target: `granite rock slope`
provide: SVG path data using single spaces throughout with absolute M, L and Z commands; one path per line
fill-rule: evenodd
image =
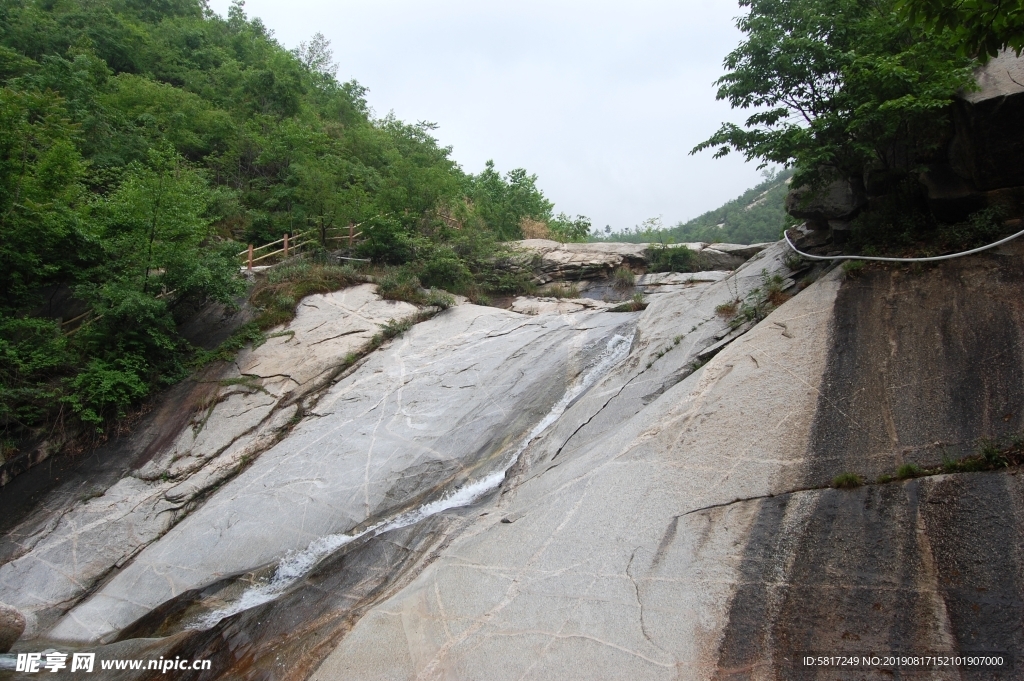
M 366 613 L 312 678 L 359 677 L 363 670 L 388 669 L 381 678 L 698 678 L 708 678 L 716 666 L 718 639 L 727 617 L 732 584 L 738 579 L 734 548 L 754 514 L 740 510 L 710 542 L 688 513 L 798 484 L 817 396 L 814 384 L 777 380 L 776 370 L 787 365 L 794 373 L 821 377 L 826 362 L 827 320 L 839 283 L 835 275 L 817 283 L 722 351 L 711 362 L 643 405 L 600 414 L 618 425 L 582 439 L 576 448 L 566 448 L 557 429 L 531 448 L 518 484 L 501 498 L 498 512 L 482 517 L 402 591 Z M 653 346 L 636 349 L 619 369 L 641 376 Z M 610 376 L 587 394 L 607 401 L 623 391 L 608 384 Z M 751 423 L 803 431 L 802 437 L 766 437 L 765 429 Z M 685 306 L 661 314 L 686 316 Z
M 413 307 L 378 300 L 369 285 L 304 300 L 294 323 L 258 349 L 242 354 L 182 431 L 144 464 L 100 496 L 73 507 L 32 540 L 22 542 L 19 554 L 0 568 L 0 582 L 32 619 L 29 635 L 57 641 L 107 641 L 181 595 L 242 575 L 265 574 L 292 552 L 300 553 L 324 538 L 355 534 L 498 473 L 497 485 L 511 450 L 540 423 L 545 436 L 534 443 L 538 451 L 558 440 L 567 452 L 606 435 L 609 425 L 634 415 L 646 402 L 636 399 L 682 380 L 703 352 L 711 354 L 744 331 L 714 311 L 721 302 L 746 298 L 772 272 L 786 272 L 783 247 L 774 245 L 736 274 L 649 275 L 653 304 L 643 313 L 612 313 L 593 301 L 536 307 L 529 315 L 463 304 L 419 325 L 339 376 L 337 371 L 385 320 L 415 314 Z M 505 475 L 508 490 L 524 469 L 518 463 Z M 693 327 L 685 343 L 673 340 L 684 323 Z M 616 361 L 593 373 L 614 345 Z M 597 390 L 580 387 L 583 376 L 599 382 Z M 65 548 L 73 543 L 80 552 L 71 558 Z
M 892 670 L 824 671 L 793 666 L 801 652 L 1012 651 L 1021 650 L 1020 603 L 1024 601 L 1024 556 L 1020 555 L 1024 498 L 1016 471 L 945 475 L 842 490 L 827 487 L 833 475 L 849 470 L 873 479 L 907 462 L 930 464 L 969 452 L 979 439 L 1022 432 L 1020 372 L 1024 362 L 1024 269 L 1020 247 L 927 270 L 876 269 L 850 280 L 834 269 L 715 355 L 705 366 L 654 397 L 640 410 L 573 450 L 551 433 L 528 450 L 516 479 L 489 514 L 477 517 L 417 578 L 367 611 L 311 678 L 467 679 L 628 678 L 704 679 L 891 678 Z M 934 670 L 930 678 L 1017 678 L 1012 669 Z M 609 376 L 586 395 L 608 394 Z
M 268 673 L 279 679 L 305 679 L 342 636 L 383 598 L 403 588 L 429 564 L 443 556 L 450 543 L 467 531 L 476 532 L 475 518 L 491 516 L 503 526 L 521 522 L 522 512 L 506 514 L 493 501 L 513 494 L 537 457 L 550 456 L 548 467 L 559 467 L 562 457 L 608 439 L 617 419 L 626 421 L 649 402 L 635 397 L 657 392 L 668 376 L 673 384 L 694 371 L 693 363 L 720 350 L 729 338 L 737 338 L 747 326 L 718 314 L 716 307 L 739 296 L 750 300 L 773 273 L 787 274 L 783 248 L 776 245 L 736 274 L 708 273 L 667 284 L 678 294 L 652 295 L 652 304 L 642 315 L 600 312 L 601 306 L 585 307 L 572 300 L 519 319 L 549 325 L 557 319 L 571 321 L 581 327 L 620 325 L 618 350 L 583 369 L 586 380 L 576 382 L 520 443 L 532 440 L 529 457 L 523 456 L 497 481 L 501 485 L 470 506 L 452 507 L 413 523 L 393 522 L 380 533 L 361 534 L 320 561 L 312 571 L 279 589 L 271 601 L 246 599 L 275 583 L 278 574 L 291 570 L 295 560 L 287 557 L 277 565 L 269 582 L 260 570 L 181 592 L 123 630 L 119 637 L 141 641 L 166 636 L 162 655 L 212 659 L 231 678 L 259 678 Z M 182 623 L 201 621 L 227 601 L 247 605 L 245 610 L 229 609 L 218 622 L 182 631 Z M 531 373 L 550 376 L 548 361 L 535 359 L 549 351 L 544 347 L 529 349 Z M 674 342 L 683 323 L 693 327 L 685 342 Z M 444 315 L 416 328 L 425 329 L 445 321 Z M 339 535 L 329 535 L 313 542 L 336 543 Z M 374 678 L 384 667 L 356 675 Z M 504 403 L 512 393 L 495 394 L 495 400 Z M 556 374 L 548 380 L 561 385 L 565 381 Z M 438 508 L 428 498 L 423 508 Z

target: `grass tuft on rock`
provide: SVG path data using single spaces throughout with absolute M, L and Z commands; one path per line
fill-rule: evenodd
M 735 316 L 739 308 L 740 300 L 735 300 L 723 303 L 716 306 L 715 311 L 717 315 L 726 318 L 730 318 Z
M 549 297 L 561 299 L 574 299 L 580 297 L 580 290 L 576 284 L 554 284 L 544 294 Z
M 634 273 L 627 267 L 620 267 L 613 273 L 613 286 L 616 290 L 623 291 L 628 291 L 634 288 L 636 283 L 636 278 Z
M 901 480 L 913 478 L 921 476 L 923 474 L 923 470 L 917 463 L 907 463 L 902 465 L 897 469 L 896 478 Z
M 864 484 L 864 480 L 861 476 L 851 472 L 844 472 L 834 477 L 832 481 L 832 487 L 839 489 L 849 489 L 856 488 Z
M 644 301 L 642 293 L 636 293 L 630 300 L 609 309 L 608 312 L 631 312 L 642 311 L 648 307 L 648 303 Z
M 419 305 L 427 303 L 427 297 L 424 293 L 419 279 L 406 269 L 399 268 L 387 272 L 377 279 L 378 293 L 383 299 L 408 302 L 412 304 Z

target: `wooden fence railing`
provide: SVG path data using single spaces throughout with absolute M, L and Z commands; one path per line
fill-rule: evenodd
M 247 249 L 237 254 L 242 260 L 248 270 L 252 270 L 254 263 L 277 257 L 285 259 L 311 244 L 319 243 L 320 238 L 319 229 L 309 229 L 304 232 L 298 232 L 290 235 L 286 234 L 282 239 L 257 247 L 249 244 Z M 326 236 L 326 241 L 347 241 L 347 247 L 351 250 L 357 243 L 363 232 L 356 233 L 355 228 L 359 225 L 350 225 L 344 228 L 327 228 L 328 233 L 343 232 L 337 235 Z M 281 248 L 263 253 L 262 251 L 279 245 Z

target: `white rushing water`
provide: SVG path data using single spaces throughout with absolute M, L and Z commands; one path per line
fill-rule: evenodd
M 469 482 L 439 498 L 371 526 L 358 533 L 325 535 L 312 541 L 306 549 L 287 553 L 269 580 L 246 589 L 237 601 L 223 608 L 209 612 L 186 626 L 191 629 L 209 629 L 225 618 L 274 599 L 312 570 L 317 563 L 347 544 L 367 536 L 373 536 L 412 525 L 444 511 L 469 505 L 498 488 L 503 481 L 507 472 L 516 462 L 532 441 L 558 420 L 568 407 L 602 376 L 622 360 L 629 353 L 630 341 L 621 335 L 615 335 L 609 340 L 605 349 L 590 368 L 571 386 L 507 457 L 500 468 L 478 480 Z

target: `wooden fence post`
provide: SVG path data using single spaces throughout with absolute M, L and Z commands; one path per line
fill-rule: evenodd
M 284 233 L 284 258 L 288 259 L 289 243 L 289 237 L 288 233 Z
M 249 243 L 248 250 L 248 271 L 252 272 L 253 264 L 253 245 Z

